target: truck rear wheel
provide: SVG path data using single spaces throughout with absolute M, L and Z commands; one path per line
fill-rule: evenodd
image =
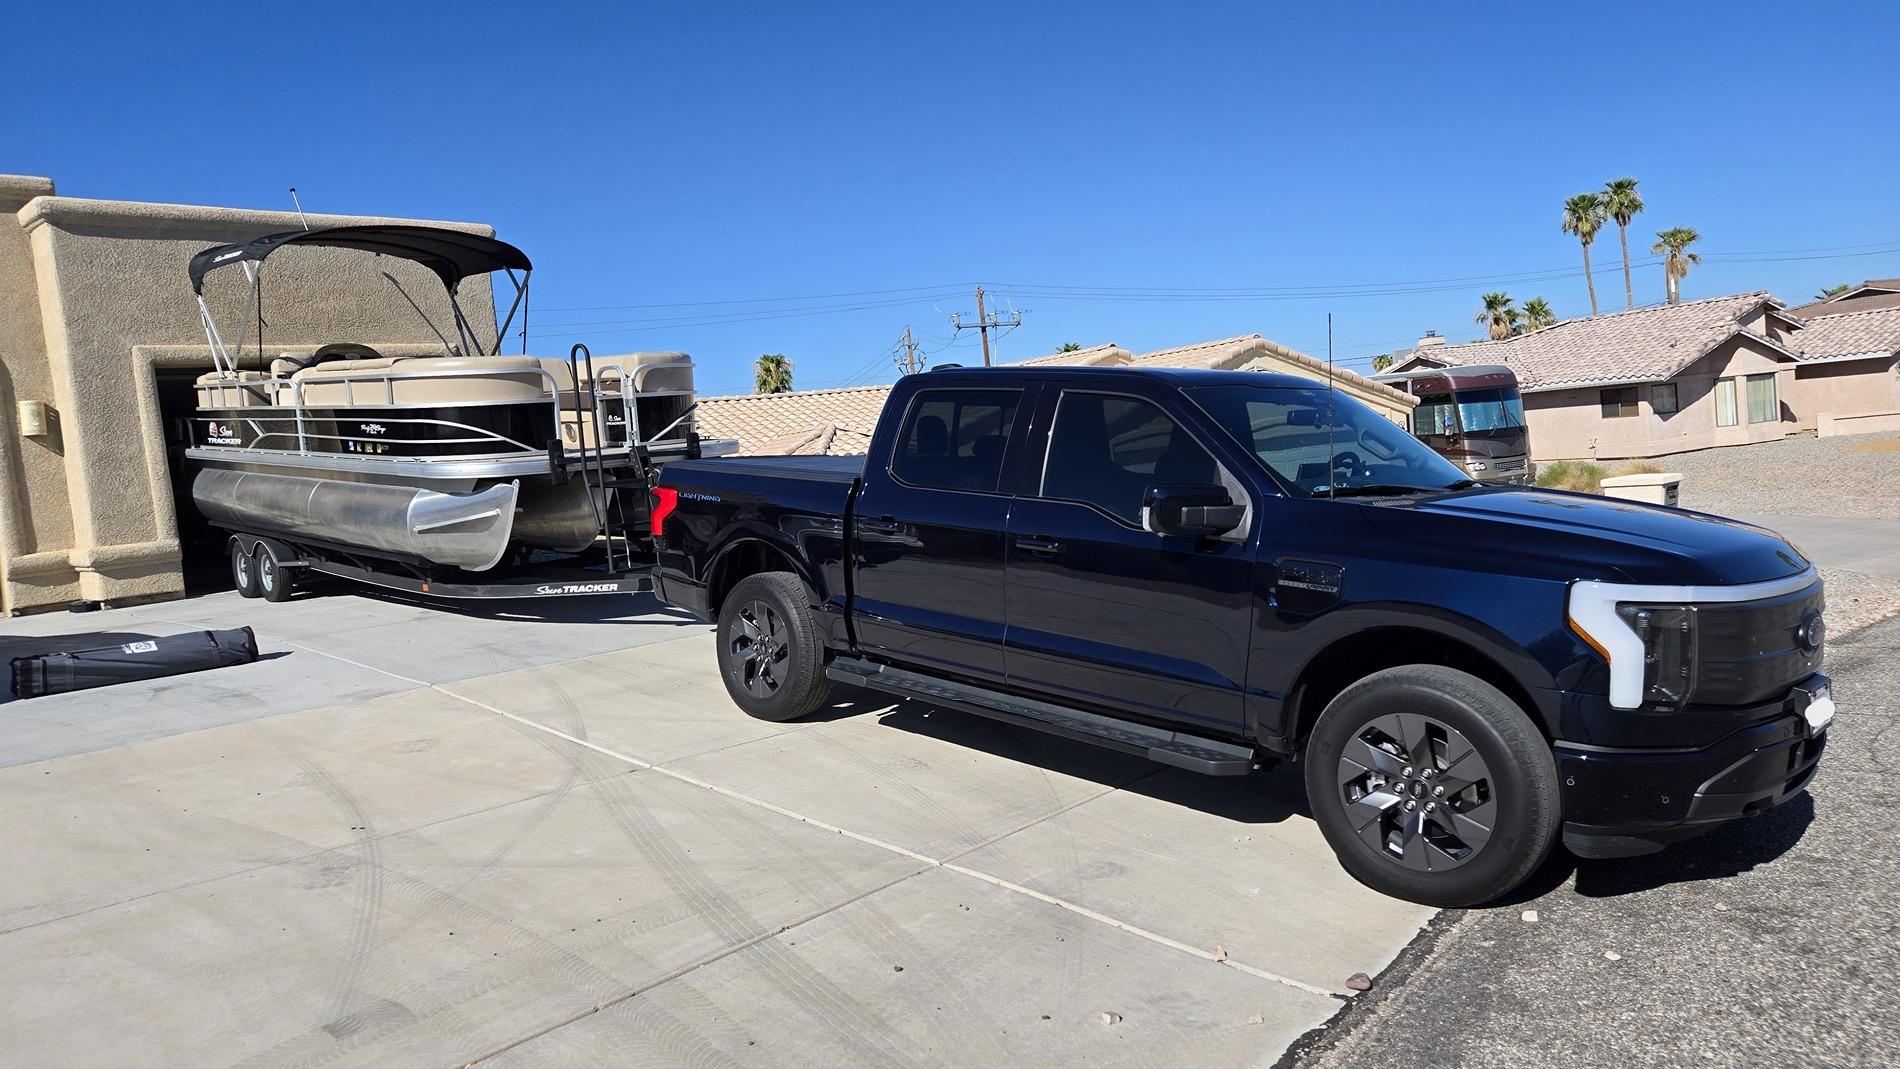
M 1412 665 L 1382 670 L 1346 688 L 1325 708 L 1306 746 L 1306 786 L 1316 821 L 1345 869 L 1363 884 L 1394 897 L 1440 907 L 1473 906 L 1500 898 L 1518 887 L 1546 859 L 1559 834 L 1560 812 L 1557 775 L 1550 749 L 1525 712 L 1495 687 L 1467 673 L 1440 666 Z
M 794 720 L 817 710 L 829 694 L 829 683 L 824 674 L 824 649 L 806 585 L 790 572 L 766 572 L 745 578 L 732 589 L 721 606 L 717 629 L 721 675 L 730 696 L 743 711 L 757 719 L 775 722 Z

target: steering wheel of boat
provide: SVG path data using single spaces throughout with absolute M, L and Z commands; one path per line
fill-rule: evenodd
M 336 360 L 348 360 L 381 359 L 383 355 L 373 347 L 357 343 L 331 343 L 320 347 L 308 360 L 306 366 L 313 366 Z

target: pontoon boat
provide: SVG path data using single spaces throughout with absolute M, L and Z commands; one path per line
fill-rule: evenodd
M 456 296 L 463 278 L 503 271 L 514 286 L 514 301 L 495 336 L 497 350 L 518 310 L 526 322 L 530 260 L 503 241 L 441 228 L 403 225 L 362 225 L 285 232 L 204 250 L 191 259 L 188 271 L 216 368 L 197 379 L 193 440 L 185 455 L 194 465 L 192 500 L 209 522 L 232 532 L 232 574 L 241 592 L 276 597 L 286 568 L 307 567 L 366 579 L 392 572 L 402 585 L 433 592 L 504 589 L 468 579 L 544 551 L 601 557 L 611 573 L 629 572 L 638 532 L 645 532 L 649 465 L 673 456 L 730 452 L 733 443 L 701 443 L 693 431 L 693 367 L 685 353 L 642 353 L 596 358 L 577 345 L 566 360 L 524 355 L 509 355 L 486 351 Z M 356 342 L 325 345 L 307 356 L 280 354 L 267 362 L 261 336 L 242 370 L 245 336 L 226 344 L 203 293 L 207 273 L 237 265 L 249 280 L 245 330 L 260 299 L 264 263 L 279 250 L 293 245 L 351 249 L 415 261 L 433 270 L 448 292 L 457 340 L 433 355 L 390 356 Z M 612 588 L 580 582 L 573 593 Z

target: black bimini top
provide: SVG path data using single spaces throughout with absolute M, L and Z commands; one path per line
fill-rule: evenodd
M 204 276 L 215 269 L 242 261 L 261 262 L 279 247 L 295 244 L 355 249 L 416 261 L 433 270 L 452 294 L 462 278 L 507 269 L 529 271 L 533 268 L 525 253 L 504 241 L 448 229 L 414 225 L 380 224 L 333 227 L 272 233 L 243 242 L 206 248 L 191 258 L 188 271 L 194 293 L 202 294 Z

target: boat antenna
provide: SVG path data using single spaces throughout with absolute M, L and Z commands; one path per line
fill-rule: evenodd
M 1335 450 L 1334 395 L 1335 397 L 1333 338 L 1333 313 L 1327 312 L 1327 377 L 1328 399 L 1327 421 L 1328 429 L 1328 498 L 1333 498 L 1336 494 L 1336 468 L 1334 464 Z
M 298 195 L 297 187 L 291 185 L 289 192 L 292 198 L 301 222 L 303 229 L 307 231 L 311 229 L 306 216 L 300 202 Z

